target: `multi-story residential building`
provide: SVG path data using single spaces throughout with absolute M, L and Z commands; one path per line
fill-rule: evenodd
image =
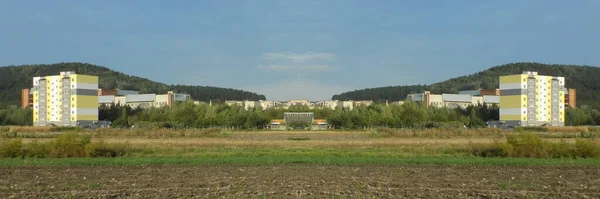
M 485 104 L 491 106 L 495 104 L 499 104 L 499 97 L 494 95 L 475 96 L 468 94 L 431 94 L 430 91 L 426 91 L 423 93 L 409 94 L 406 99 L 415 102 L 420 102 L 424 104 L 428 108 L 431 106 L 436 107 L 459 108 L 465 108 L 471 105 L 476 105 Z
M 99 105 L 105 105 L 110 106 L 116 104 L 122 106 L 128 106 L 134 108 L 147 108 L 154 107 L 156 108 L 165 106 L 170 107 L 172 106 L 173 102 L 181 102 L 190 100 L 191 98 L 189 94 L 185 94 L 175 93 L 172 91 L 170 91 L 166 94 L 126 94 L 122 96 L 109 95 L 99 96 Z
M 84 75 L 69 71 L 70 72 L 60 72 L 61 75 L 37 77 L 33 77 L 33 86 L 32 90 L 33 100 L 33 120 L 34 126 L 45 126 L 49 125 L 66 126 L 88 126 L 98 122 L 98 76 Z
M 526 71 L 521 74 L 502 76 L 500 78 L 500 121 L 508 125 L 515 126 L 538 126 L 543 125 L 560 126 L 564 126 L 565 104 L 565 81 L 564 77 L 558 77 L 538 75 L 538 72 Z

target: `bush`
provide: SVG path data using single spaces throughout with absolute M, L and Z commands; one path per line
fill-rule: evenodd
M 288 140 L 301 141 L 306 140 L 310 140 L 310 138 L 308 137 L 288 137 L 287 141 Z
M 99 142 L 91 143 L 85 146 L 85 152 L 86 156 L 91 157 L 116 157 L 125 155 L 129 150 L 127 146 L 127 144 L 116 144 L 110 145 L 104 142 L 105 141 L 101 141 Z
M 539 126 L 527 126 L 525 127 L 517 127 L 516 126 L 515 131 L 520 132 L 548 132 L 548 128 L 547 127 Z
M 113 157 L 122 156 L 131 151 L 127 144 L 108 144 L 101 141 L 92 143 L 90 137 L 91 136 L 72 133 L 66 133 L 68 134 L 59 135 L 54 141 L 48 142 L 34 142 L 26 144 L 23 144 L 21 139 L 12 139 L 4 143 L 0 147 L 0 157 L 33 157 L 37 158 L 56 157 Z
M 548 157 L 548 152 L 547 145 L 541 138 L 537 136 L 527 132 L 528 133 L 523 133 L 512 135 L 507 136 L 507 143 L 503 147 L 504 152 L 506 156 L 511 157 Z
M 49 151 L 51 144 L 52 143 L 40 143 L 35 141 L 33 142 L 25 145 L 23 149 L 23 157 L 45 158 L 49 156 Z
M 83 130 L 84 129 L 80 127 L 66 126 L 61 126 L 59 127 L 52 127 L 52 131 L 55 132 L 79 132 Z
M 598 146 L 592 141 L 588 139 L 576 139 L 575 148 L 575 157 L 581 157 L 585 158 L 594 157 L 599 157 L 600 155 L 600 151 Z
M 13 130 L 14 131 L 7 132 L 3 134 L 3 137 L 8 138 L 16 138 L 18 134 L 17 132 Z
M 169 121 L 163 122 L 153 122 L 139 121 L 137 122 L 136 122 L 132 125 L 136 128 L 147 129 L 158 129 L 162 128 L 167 129 L 183 129 L 186 127 L 181 123 Z
M 0 148 L 0 156 L 3 157 L 12 157 L 10 158 L 18 157 L 22 156 L 23 148 L 23 146 L 22 139 L 14 139 L 10 140 L 5 143 L 4 142 Z
M 471 154 L 476 156 L 485 157 L 503 157 L 505 153 L 503 150 L 502 144 L 497 142 L 490 144 L 479 144 L 469 143 L 469 145 L 468 149 Z
M 86 157 L 85 146 L 91 143 L 91 139 L 89 135 L 82 135 L 75 133 L 67 133 L 65 134 L 59 135 L 56 139 L 52 144 L 49 155 L 52 157 Z

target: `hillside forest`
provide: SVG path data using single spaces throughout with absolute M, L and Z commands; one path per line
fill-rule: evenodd
M 216 102 L 228 100 L 262 100 L 266 99 L 264 95 L 260 95 L 255 93 L 236 89 L 205 86 L 175 85 L 169 85 L 152 81 L 148 79 L 124 74 L 105 67 L 84 63 L 56 63 L 58 64 L 40 65 L 32 65 L 10 66 L 0 67 L 0 108 L 19 105 L 21 98 L 21 88 L 32 88 L 32 78 L 38 76 L 58 75 L 62 71 L 74 71 L 79 74 L 94 75 L 99 77 L 99 87 L 109 89 L 137 90 L 141 93 L 151 93 L 164 94 L 171 90 L 177 92 L 190 94 L 193 99 L 200 101 L 211 101 Z
M 523 63 L 514 63 L 493 67 L 483 71 L 473 74 L 459 77 L 428 85 L 386 86 L 388 87 L 370 88 L 346 92 L 332 96 L 332 100 L 352 100 L 397 101 L 404 100 L 409 93 L 419 93 L 425 91 L 430 91 L 435 94 L 448 93 L 457 93 L 462 90 L 469 90 L 481 88 L 488 89 L 494 89 L 499 87 L 499 76 L 516 74 L 520 74 L 524 71 L 537 71 L 539 75 L 556 76 L 560 76 L 565 77 L 566 88 L 573 88 L 577 90 L 578 105 L 588 105 L 595 109 L 600 109 L 600 81 L 597 81 L 600 76 L 600 68 L 591 66 L 567 65 L 532 63 Z

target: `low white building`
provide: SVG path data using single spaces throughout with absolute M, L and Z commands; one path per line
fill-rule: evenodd
M 170 90 L 167 94 L 163 94 L 159 95 L 155 94 L 127 94 L 123 96 L 106 95 L 102 96 L 98 96 L 98 100 L 100 105 L 105 105 L 110 106 L 114 104 L 122 106 L 129 106 L 133 108 L 140 108 L 161 107 L 166 106 L 171 107 L 174 102 L 181 102 L 191 100 L 190 94 L 184 94 L 174 93 Z
M 474 96 L 469 94 L 432 94 L 428 91 L 423 92 L 425 93 L 410 94 L 407 96 L 407 100 L 424 103 L 427 107 L 432 106 L 437 107 L 460 108 L 465 108 L 471 105 L 475 105 L 485 104 L 491 106 L 495 104 L 498 105 L 499 103 L 499 96 L 491 95 L 478 96 Z

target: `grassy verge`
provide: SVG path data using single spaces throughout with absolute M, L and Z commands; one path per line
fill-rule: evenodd
M 4 159 L 0 162 L 0 166 L 122 166 L 145 165 L 250 165 L 292 165 L 296 164 L 305 165 L 332 165 L 347 166 L 363 164 L 398 165 L 470 165 L 475 166 L 479 165 L 484 166 L 525 166 L 548 165 L 589 166 L 596 166 L 600 167 L 600 159 L 572 159 L 568 158 L 562 159 L 530 158 L 491 158 L 469 157 L 415 157 L 405 158 L 393 157 L 389 158 L 367 157 L 346 157 L 328 156 L 306 157 L 263 156 L 259 157 L 246 157 L 239 156 L 235 157 L 198 157 L 194 158 L 178 157 L 128 157 L 106 158 L 59 158 L 37 159 Z

